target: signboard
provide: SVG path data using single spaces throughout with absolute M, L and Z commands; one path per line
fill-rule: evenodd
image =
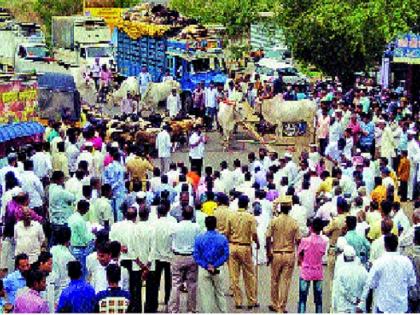
M 401 36 L 396 40 L 393 55 L 394 57 L 392 62 L 396 63 L 420 64 L 420 34 L 406 34 Z
M 305 136 L 308 130 L 308 127 L 307 122 L 303 121 L 299 122 L 283 122 L 282 135 L 282 137 L 296 137 Z
M 37 87 L 35 83 L 31 85 L 25 85 L 14 82 L 16 83 L 2 85 L 0 89 L 0 123 L 31 121 L 37 117 L 36 113 L 38 106 L 38 98 Z
M 117 23 L 117 22 L 121 17 L 123 13 L 126 9 L 116 8 L 85 8 L 85 16 L 95 17 L 99 17 L 104 19 L 107 25 L 112 29 Z

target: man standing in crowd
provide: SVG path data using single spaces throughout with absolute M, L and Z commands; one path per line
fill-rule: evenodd
M 169 126 L 165 124 L 162 128 L 162 130 L 158 135 L 156 139 L 156 148 L 158 151 L 158 157 L 160 160 L 161 171 L 166 172 L 168 169 L 170 161 L 172 144 L 171 139 L 169 132 Z
M 275 312 L 286 312 L 289 289 L 295 264 L 295 248 L 299 243 L 301 238 L 297 222 L 287 214 L 291 209 L 292 199 L 288 196 L 285 197 L 279 201 L 280 205 L 280 212 L 279 216 L 272 219 L 267 230 L 266 240 L 268 264 L 271 264 L 271 303 L 269 309 Z
M 248 302 L 248 309 L 252 309 L 259 306 L 257 299 L 257 293 L 256 272 L 252 260 L 251 244 L 255 241 L 257 250 L 259 249 L 259 244 L 256 227 L 256 219 L 248 212 L 249 198 L 243 195 L 238 199 L 238 211 L 230 215 L 227 222 L 227 229 L 226 234 L 229 240 L 230 246 L 230 274 L 235 302 L 235 306 L 238 310 L 243 308 L 241 290 L 239 286 L 239 278 L 242 270 L 244 281 L 246 294 Z
M 200 268 L 199 273 L 199 287 L 202 309 L 203 313 L 227 313 L 227 306 L 222 283 L 222 272 L 221 268 L 228 259 L 229 257 L 229 247 L 227 238 L 223 235 L 216 231 L 217 221 L 214 216 L 209 216 L 205 218 L 205 224 L 207 229 L 206 233 L 202 234 L 196 238 L 194 248 L 194 259 Z

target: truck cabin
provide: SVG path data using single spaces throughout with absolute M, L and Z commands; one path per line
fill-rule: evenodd
M 112 52 L 112 48 L 109 46 L 90 46 L 86 47 L 81 47 L 80 50 L 80 57 L 84 59 L 92 58 L 94 59 L 98 57 L 101 58 L 112 58 L 113 54 Z
M 30 60 L 36 60 L 48 58 L 50 57 L 50 54 L 46 46 L 42 44 L 28 45 L 20 44 L 18 48 L 17 54 L 19 58 Z
M 167 67 L 170 71 L 173 76 L 180 78 L 193 75 L 202 73 L 215 72 L 226 72 L 226 66 L 225 61 L 222 55 L 211 55 L 195 57 L 192 57 L 180 55 L 172 55 L 167 60 Z

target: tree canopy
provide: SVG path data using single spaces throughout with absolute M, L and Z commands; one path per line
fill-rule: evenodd
M 367 70 L 379 62 L 386 45 L 399 34 L 411 30 L 420 32 L 420 0 L 414 0 L 281 0 L 277 1 L 259 0 L 250 1 L 246 0 L 170 0 L 170 6 L 184 14 L 195 18 L 204 23 L 220 23 L 226 25 L 229 35 L 240 36 L 247 36 L 250 24 L 255 21 L 258 11 L 272 11 L 276 14 L 273 23 L 284 30 L 289 45 L 292 50 L 294 58 L 302 62 L 314 65 L 326 74 L 339 77 L 344 80 L 351 80 L 354 72 Z
M 345 81 L 351 81 L 354 72 L 366 70 L 378 63 L 387 44 L 399 34 L 418 28 L 420 20 L 418 13 L 420 9 L 420 0 L 376 0 L 372 1 L 356 0 L 282 0 L 282 7 L 277 13 L 278 24 L 285 28 L 285 32 L 295 58 L 304 62 L 315 65 L 326 74 L 338 76 Z

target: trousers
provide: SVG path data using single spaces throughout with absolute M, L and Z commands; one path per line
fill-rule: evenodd
M 257 304 L 256 291 L 256 272 L 255 267 L 252 260 L 252 253 L 251 246 L 245 246 L 234 244 L 230 244 L 230 252 L 231 254 L 229 258 L 230 262 L 230 266 L 231 274 L 230 274 L 234 296 L 235 306 L 242 306 L 242 297 L 241 290 L 239 286 L 239 278 L 242 270 L 244 280 L 245 290 L 248 302 L 248 306 L 253 306 Z
M 299 296 L 298 309 L 298 313 L 305 313 L 306 311 L 306 306 L 307 298 L 311 281 L 303 280 L 305 279 L 300 279 L 299 282 Z M 321 280 L 314 280 L 313 283 L 315 310 L 316 313 L 322 313 L 322 285 L 323 281 Z
M 198 275 L 199 290 L 199 294 L 201 303 L 202 313 L 227 313 L 227 305 L 226 298 L 224 294 L 223 285 L 222 274 L 210 274 L 207 270 L 200 268 Z
M 170 159 L 169 157 L 165 158 L 158 158 L 160 159 L 161 171 L 162 173 L 166 173 L 169 169 Z
M 11 237 L 4 237 L 2 241 L 1 253 L 0 262 L 0 269 L 7 269 L 9 273 L 13 272 L 14 270 L 14 264 L 15 246 L 15 242 L 13 238 Z
M 168 308 L 169 313 L 179 313 L 181 287 L 185 278 L 188 293 L 187 306 L 187 312 L 196 312 L 197 293 L 198 267 L 194 260 L 192 256 L 186 256 L 176 255 L 171 265 L 172 283 L 172 288 Z
M 142 284 L 141 275 L 142 271 L 134 271 L 132 265 L 136 263 L 132 260 L 121 260 L 121 266 L 126 268 L 129 273 L 129 287 L 131 299 L 131 309 L 133 313 L 142 313 L 142 298 L 141 294 L 142 294 L 141 290 Z
M 151 271 L 147 280 L 146 285 L 146 294 L 145 313 L 156 313 L 158 309 L 158 298 L 160 286 L 160 283 L 162 272 L 164 272 L 165 290 L 165 296 L 164 300 L 166 305 L 168 304 L 170 296 L 171 290 L 171 266 L 169 262 L 166 262 L 157 260 L 155 263 L 155 271 Z
M 273 253 L 273 260 L 271 266 L 271 302 L 273 307 L 278 311 L 283 313 L 286 309 L 287 304 L 290 285 L 295 263 L 295 253 L 290 253 L 285 252 L 283 253 Z

